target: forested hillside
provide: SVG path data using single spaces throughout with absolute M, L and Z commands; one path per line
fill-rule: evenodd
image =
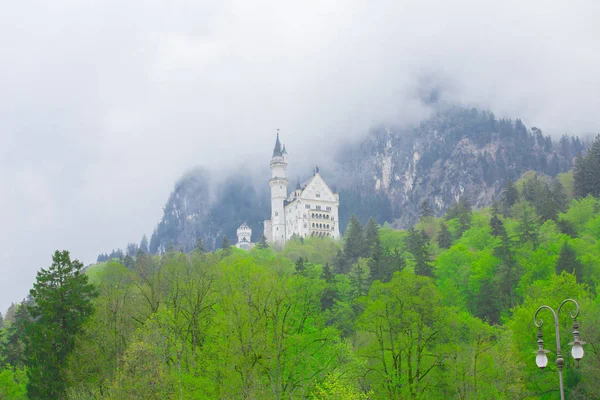
M 50 269 L 41 271 L 32 294 L 5 319 L 0 350 L 0 398 L 40 398 L 99 399 L 238 399 L 390 399 L 557 399 L 559 378 L 553 361 L 543 371 L 535 366 L 536 334 L 532 315 L 542 303 L 555 307 L 568 297 L 581 303 L 580 328 L 586 354 L 578 366 L 570 356 L 565 357 L 565 388 L 569 399 L 600 399 L 600 199 L 592 196 L 600 169 L 600 137 L 588 153 L 577 161 L 575 174 L 566 173 L 553 180 L 530 172 L 516 183 L 508 182 L 492 207 L 474 210 L 466 197 L 461 197 L 442 218 L 436 218 L 429 201 L 421 201 L 419 222 L 408 231 L 379 226 L 372 218 L 364 227 L 356 217 L 350 218 L 343 242 L 324 239 L 294 240 L 279 252 L 261 245 L 247 253 L 227 245 L 215 252 L 206 252 L 201 243 L 187 254 L 172 248 L 162 255 L 152 255 L 140 250 L 127 266 L 117 260 L 100 263 L 80 274 L 81 266 L 58 252 Z M 44 282 L 59 277 L 69 284 L 72 304 L 67 310 Z M 570 353 L 572 322 L 564 312 L 560 319 L 564 354 Z M 52 333 L 59 315 L 70 333 L 59 338 L 39 335 L 45 327 Z M 554 349 L 552 323 L 542 328 L 547 349 Z M 44 393 L 42 383 L 47 376 L 56 376 L 51 392 Z M 51 344 L 61 344 L 54 353 Z
M 408 228 L 418 220 L 420 201 L 425 198 L 430 199 L 433 215 L 440 216 L 462 196 L 467 196 L 475 207 L 488 207 L 500 193 L 505 181 L 518 179 L 524 172 L 530 170 L 553 177 L 572 168 L 575 157 L 584 150 L 585 144 L 579 138 L 565 135 L 556 141 L 536 127 L 527 128 L 521 120 L 497 119 L 491 112 L 454 106 L 438 105 L 431 116 L 418 125 L 410 128 L 388 126 L 374 128 L 356 143 L 344 142 L 327 154 L 333 158 L 311 159 L 312 163 L 321 165 L 324 178 L 340 195 L 339 219 L 342 231 L 353 213 L 364 224 L 371 216 L 380 224 L 387 222 L 398 228 Z M 184 175 L 176 184 L 166 204 L 161 218 L 150 238 L 150 253 L 155 254 L 165 252 L 170 246 L 185 251 L 192 250 L 199 236 L 210 251 L 219 248 L 223 235 L 234 241 L 237 227 L 244 221 L 253 229 L 253 242 L 259 241 L 264 228 L 262 222 L 270 216 L 268 172 L 270 149 L 265 149 L 264 158 L 227 176 L 221 176 L 204 169 L 194 170 Z M 308 156 L 290 150 L 290 164 L 299 163 Z

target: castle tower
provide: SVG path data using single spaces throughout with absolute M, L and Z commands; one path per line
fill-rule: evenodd
M 272 176 L 269 182 L 271 189 L 271 237 L 266 238 L 274 244 L 283 245 L 286 240 L 286 225 L 284 207 L 284 203 L 287 198 L 287 191 L 288 179 L 286 178 L 287 160 L 287 152 L 284 147 L 282 148 L 279 138 L 279 133 L 277 133 L 277 137 L 270 165 Z
M 236 247 L 245 250 L 250 250 L 253 245 L 251 242 L 251 238 L 252 232 L 251 228 L 244 222 L 237 230 L 238 241 L 237 242 Z

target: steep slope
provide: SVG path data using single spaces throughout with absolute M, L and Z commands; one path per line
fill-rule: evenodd
M 220 246 L 223 235 L 226 235 L 231 243 L 236 243 L 236 230 L 242 222 L 246 222 L 253 230 L 253 240 L 259 240 L 262 233 L 262 222 L 269 213 L 267 192 L 255 185 L 251 176 L 246 172 L 241 172 L 218 182 L 214 182 L 208 171 L 198 169 L 188 173 L 178 181 L 165 206 L 163 216 L 157 227 L 152 235 L 149 248 L 151 253 L 162 253 L 171 245 L 178 249 L 189 251 L 195 247 L 199 238 L 203 240 L 205 246 L 209 251 Z
M 571 169 L 574 156 L 583 150 L 583 143 L 577 138 L 563 136 L 557 143 L 536 128 L 527 129 L 520 120 L 496 119 L 492 113 L 457 107 L 451 107 L 440 110 L 418 126 L 408 129 L 381 127 L 374 129 L 360 142 L 343 146 L 336 158 L 324 171 L 327 182 L 340 192 L 340 223 L 343 231 L 351 214 L 356 214 L 363 223 L 372 216 L 380 223 L 389 222 L 398 227 L 407 227 L 417 221 L 420 203 L 427 199 L 436 215 L 441 215 L 462 196 L 466 196 L 475 207 L 486 207 L 499 195 L 504 184 L 509 179 L 516 180 L 524 171 L 531 170 L 552 176 Z M 202 238 L 208 250 L 219 247 L 224 234 L 232 244 L 236 241 L 235 230 L 245 220 L 253 230 L 253 241 L 258 241 L 263 230 L 262 222 L 269 214 L 269 200 L 268 171 L 258 165 L 253 170 L 265 172 L 253 177 L 248 170 L 238 172 L 226 178 L 211 179 L 208 172 L 200 170 L 187 174 L 176 185 L 164 209 L 164 214 L 151 239 L 150 251 L 163 252 L 170 244 L 187 251 L 194 247 L 198 238 Z
M 462 196 L 466 196 L 475 207 L 489 206 L 508 179 L 516 180 L 524 171 L 531 170 L 552 176 L 571 168 L 574 156 L 584 149 L 579 139 L 564 137 L 557 143 L 536 128 L 528 130 L 520 120 L 496 119 L 492 113 L 453 107 L 439 112 L 416 127 L 408 130 L 397 130 L 391 127 L 375 129 L 364 141 L 343 150 L 337 159 L 344 174 L 343 179 L 356 194 L 347 200 L 365 203 L 365 198 L 387 198 L 391 206 L 391 213 L 397 226 L 406 227 L 414 223 L 418 216 L 419 205 L 424 200 L 428 200 L 436 215 L 441 215 Z M 377 216 L 382 210 L 374 209 L 366 212 Z M 347 204 L 348 209 L 359 208 L 360 204 Z

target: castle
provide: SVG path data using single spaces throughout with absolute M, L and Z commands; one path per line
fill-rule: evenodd
M 252 231 L 245 221 L 237 230 L 237 234 L 238 240 L 235 247 L 248 251 L 253 247 L 254 247 L 254 243 L 251 243 L 251 239 Z
M 330 189 L 321 176 L 317 166 L 314 171 L 312 177 L 303 184 L 298 183 L 297 187 L 288 196 L 286 171 L 288 163 L 288 156 L 285 146 L 281 146 L 278 133 L 270 163 L 271 175 L 269 182 L 271 189 L 271 220 L 264 220 L 264 234 L 268 242 L 280 248 L 286 241 L 296 237 L 304 238 L 314 236 L 323 237 L 327 236 L 336 239 L 340 238 L 338 217 L 339 199 L 339 194 L 335 193 Z

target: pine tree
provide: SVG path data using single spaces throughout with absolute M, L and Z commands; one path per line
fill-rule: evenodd
M 365 245 L 363 233 L 363 228 L 358 219 L 354 214 L 350 218 L 345 234 L 344 255 L 349 263 L 352 264 L 361 257 L 365 256 Z
M 230 250 L 231 246 L 225 234 L 222 239 L 221 248 L 225 251 L 226 251 Z
M 458 204 L 459 212 L 458 218 L 459 222 L 459 229 L 458 233 L 460 237 L 462 234 L 470 228 L 471 224 L 472 212 L 472 208 L 470 203 L 466 196 L 462 196 L 459 200 Z
M 581 262 L 577 259 L 575 252 L 568 243 L 565 242 L 561 250 L 556 266 L 556 273 L 559 274 L 563 271 L 567 271 L 569 273 L 575 274 L 577 282 L 581 283 L 583 278 L 583 266 Z
M 27 326 L 31 321 L 31 317 L 28 310 L 27 305 L 31 303 L 31 298 L 29 298 L 16 305 L 15 304 L 14 313 L 10 319 L 6 316 L 5 320 L 10 320 L 10 324 L 5 329 L 5 334 L 3 340 L 2 358 L 5 364 L 8 364 L 15 368 L 23 368 L 25 365 L 25 343 Z
M 434 215 L 433 211 L 427 199 L 424 199 L 420 204 L 420 211 L 419 216 L 420 220 L 423 220 L 424 218 L 431 217 Z
M 30 293 L 34 304 L 27 307 L 33 321 L 26 326 L 26 361 L 29 380 L 27 390 L 30 398 L 64 398 L 66 394 L 65 370 L 68 357 L 75 345 L 75 338 L 83 324 L 93 311 L 92 299 L 97 295 L 93 286 L 88 283 L 88 277 L 81 271 L 83 264 L 77 260 L 71 260 L 68 251 L 55 251 L 52 264 L 48 269 L 42 269 L 38 272 L 35 284 Z
M 418 231 L 413 228 L 409 228 L 409 250 L 415 259 L 415 274 L 420 275 L 433 277 L 433 269 L 429 262 L 429 252 L 428 250 L 429 240 L 424 231 Z
M 148 240 L 146 235 L 144 234 L 140 242 L 139 248 L 143 253 L 147 254 L 149 253 Z
M 574 189 L 576 197 L 584 197 L 591 194 L 593 196 L 600 197 L 600 135 L 598 135 L 584 157 L 580 154 L 576 157 L 574 169 Z
M 532 243 L 534 251 L 537 247 L 538 241 L 538 234 L 539 230 L 538 221 L 537 217 L 530 207 L 525 204 L 523 208 L 522 212 L 517 229 L 517 233 L 519 236 L 519 240 L 524 243 L 528 242 Z
M 561 182 L 557 179 L 553 179 L 551 184 L 550 191 L 553 200 L 557 206 L 558 212 L 566 212 L 568 207 L 568 198 L 564 187 Z
M 206 249 L 203 242 L 202 238 L 198 238 L 196 242 L 196 245 L 195 250 L 201 254 L 206 253 Z
M 259 249 L 265 249 L 269 247 L 268 244 L 267 240 L 264 234 L 262 234 L 260 240 L 257 244 L 256 247 Z
M 507 216 L 511 207 L 519 200 L 519 193 L 513 181 L 508 180 L 503 190 L 502 195 L 501 201 L 503 208 L 503 212 L 505 216 Z
M 304 261 L 303 257 L 299 257 L 295 264 L 295 269 L 297 274 L 303 275 L 305 273 L 306 269 L 305 264 L 304 266 Z
M 323 279 L 328 283 L 333 283 L 334 281 L 334 275 L 330 265 L 327 261 L 323 267 L 321 277 Z
M 440 231 L 438 234 L 437 238 L 438 246 L 443 249 L 447 249 L 451 247 L 452 245 L 452 238 L 450 233 L 446 224 L 442 222 Z
M 365 226 L 364 231 L 364 245 L 365 253 L 361 256 L 366 257 L 371 257 L 374 251 L 377 251 L 377 247 L 379 244 L 379 226 L 373 218 L 370 218 Z
M 571 237 L 572 238 L 576 238 L 578 235 L 576 230 L 573 226 L 568 220 L 564 219 L 559 219 L 557 223 L 558 226 L 562 233 L 567 235 Z
M 492 229 L 492 235 L 497 237 L 502 235 L 506 233 L 503 223 L 500 219 L 498 215 L 499 212 L 497 203 L 494 203 L 492 209 L 492 217 L 490 221 L 490 225 Z

